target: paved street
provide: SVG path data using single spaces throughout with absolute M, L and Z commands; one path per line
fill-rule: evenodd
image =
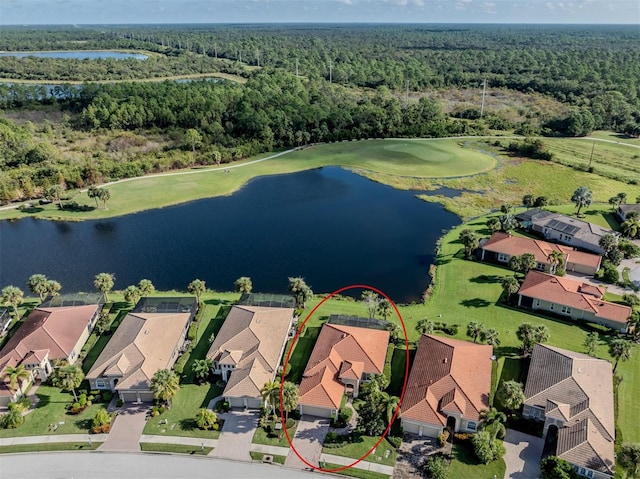
M 225 420 L 216 449 L 211 452 L 211 456 L 221 458 L 245 461 L 250 461 L 251 459 L 249 452 L 251 448 L 252 439 L 256 429 L 259 417 L 259 412 L 254 410 L 235 410 L 228 413 L 218 415 Z
M 296 432 L 292 442 L 296 450 L 306 461 L 318 467 L 321 456 L 322 447 L 324 440 L 329 428 L 329 420 L 307 416 L 303 416 L 299 422 Z M 302 469 L 309 467 L 299 459 L 295 452 L 291 449 L 284 464 L 288 467 Z
M 239 479 L 293 479 L 318 476 L 318 472 L 312 473 L 295 470 L 289 470 L 276 465 L 266 465 L 258 463 L 247 463 L 204 457 L 153 454 L 94 453 L 56 452 L 54 453 L 22 454 L 3 454 L 0 469 L 0 476 L 4 479 L 23 479 L 27 476 L 31 479 L 70 479 L 88 477 L 95 479 L 106 479 L 135 477 L 137 479 L 209 479 L 216 477 Z
M 504 442 L 506 453 L 504 458 L 506 465 L 505 479 L 539 479 L 541 476 L 539 464 L 544 444 L 544 439 L 522 433 L 514 430 L 508 429 Z
M 140 452 L 139 441 L 146 423 L 146 414 L 152 405 L 143 403 L 141 404 L 128 404 L 118 409 L 118 414 L 108 435 L 106 440 L 98 450 L 102 451 L 135 452 Z

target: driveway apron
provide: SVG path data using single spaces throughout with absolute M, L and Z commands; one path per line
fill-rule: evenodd
M 211 456 L 220 458 L 247 461 L 251 460 L 250 453 L 252 441 L 257 425 L 259 417 L 259 412 L 250 410 L 235 410 L 228 413 L 218 415 L 225 421 L 220 435 L 218 441 L 217 447 L 211 452 Z
M 315 466 L 319 466 L 323 443 L 329 429 L 329 420 L 325 419 L 308 416 L 303 416 L 299 422 L 296 432 L 292 442 L 296 450 L 306 461 Z M 300 469 L 307 469 L 310 467 L 303 462 L 292 449 L 289 453 L 285 462 L 285 466 Z
M 118 409 L 118 414 L 114 422 L 105 442 L 98 449 L 102 451 L 133 452 L 140 452 L 139 441 L 146 423 L 146 415 L 152 405 L 148 403 L 142 403 L 140 404 L 128 404 Z
M 506 449 L 506 453 L 504 457 L 506 465 L 505 479 L 539 479 L 541 476 L 539 465 L 544 445 L 544 439 L 508 429 L 503 443 Z

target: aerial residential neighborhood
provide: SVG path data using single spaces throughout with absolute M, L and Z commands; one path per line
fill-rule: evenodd
M 209 0 L 115 1 L 22 0 L 3 2 L 0 11 L 0 479 L 69 477 L 285 479 L 322 477 L 376 479 L 640 479 L 640 3 L 636 0 L 456 0 Z

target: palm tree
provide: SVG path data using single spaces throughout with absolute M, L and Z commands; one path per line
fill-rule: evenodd
M 105 188 L 100 188 L 98 191 L 98 197 L 103 203 L 105 211 L 107 209 L 106 205 L 107 201 L 111 199 L 111 195 L 110 190 L 109 190 Z
M 598 333 L 594 332 L 589 332 L 585 338 L 584 345 L 586 349 L 586 353 L 590 356 L 595 356 L 596 349 L 598 345 L 599 339 Z
M 240 277 L 234 282 L 234 286 L 236 291 L 242 294 L 247 294 L 251 293 L 252 289 L 252 281 L 250 277 Z
M 572 194 L 571 201 L 576 204 L 577 209 L 577 216 L 580 216 L 580 211 L 583 207 L 587 207 L 591 204 L 592 200 L 592 193 L 589 187 L 581 186 Z
M 400 398 L 396 396 L 392 396 L 385 392 L 379 394 L 380 400 L 380 407 L 384 410 L 386 414 L 387 424 L 390 423 L 397 408 L 398 410 L 398 415 L 395 417 L 399 417 L 400 413 L 399 406 L 400 402 Z
M 206 285 L 204 280 L 196 279 L 189 283 L 188 287 L 188 291 L 196 296 L 196 299 L 199 305 L 200 303 L 200 299 L 202 295 L 206 292 Z
M 200 429 L 207 430 L 214 428 L 217 422 L 217 416 L 215 412 L 207 408 L 201 408 L 198 412 L 195 420 L 196 424 Z
M 46 285 L 47 281 L 47 277 L 42 274 L 34 274 L 29 277 L 28 282 L 28 287 L 31 292 L 40 296 L 40 300 L 42 301 L 45 299 L 48 290 Z
M 376 309 L 377 313 L 381 315 L 385 321 L 386 321 L 391 314 L 392 314 L 393 308 L 390 302 L 390 301 L 385 298 L 379 301 Z
M 497 437 L 504 437 L 506 430 L 504 424 L 506 423 L 507 419 L 506 415 L 492 406 L 491 408 L 480 411 L 479 420 L 479 429 L 488 431 L 491 436 L 491 441 Z
M 313 294 L 312 290 L 306 283 L 302 277 L 289 277 L 289 291 L 293 293 L 296 301 L 296 308 L 301 309 L 306 308 L 306 302 L 312 298 Z
M 133 305 L 135 305 L 138 301 L 139 300 L 141 295 L 140 291 L 137 286 L 133 285 L 129 285 L 124 291 L 124 299 L 129 303 Z
M 426 318 L 423 318 L 418 321 L 416 325 L 416 330 L 422 334 L 432 334 L 435 329 L 435 323 Z
M 94 285 L 97 290 L 105 295 L 105 299 L 108 303 L 108 292 L 113 288 L 115 280 L 115 276 L 110 273 L 98 273 L 94 278 Z
M 489 345 L 496 347 L 500 345 L 501 343 L 500 339 L 499 338 L 499 332 L 494 329 L 488 329 L 484 331 L 483 330 L 481 338 Z
M 640 478 L 640 444 L 636 443 L 637 444 L 624 443 L 622 446 L 620 451 L 617 456 L 617 461 L 619 465 L 626 470 L 630 479 Z
M 55 386 L 67 391 L 71 391 L 74 397 L 74 400 L 77 401 L 77 397 L 75 389 L 78 388 L 84 379 L 84 374 L 82 370 L 79 366 L 74 364 L 75 365 L 68 365 L 60 367 L 55 373 L 52 381 Z
M 468 324 L 467 329 L 467 335 L 472 338 L 474 343 L 477 343 L 477 340 L 481 337 L 484 330 L 484 324 L 476 322 L 477 321 L 473 321 Z
M 192 365 L 192 369 L 197 379 L 204 383 L 211 373 L 211 369 L 213 365 L 213 361 L 207 357 L 203 359 L 196 359 Z
M 279 402 L 280 390 L 280 381 L 268 381 L 263 387 L 260 392 L 265 405 L 269 406 L 270 405 L 272 409 L 272 414 L 275 414 L 276 406 Z
M 45 193 L 45 198 L 50 201 L 57 201 L 60 209 L 62 209 L 61 197 L 64 190 L 61 185 L 52 185 Z
M 137 287 L 140 292 L 141 296 L 148 296 L 152 294 L 155 290 L 155 288 L 151 280 L 147 279 L 141 279 L 138 284 Z
M 466 258 L 470 259 L 473 251 L 477 248 L 479 243 L 479 239 L 474 231 L 470 229 L 465 229 L 460 232 L 459 239 L 464 246 L 464 253 Z
M 298 406 L 299 394 L 298 387 L 293 382 L 285 381 L 283 385 L 282 394 L 282 399 L 283 403 L 282 406 L 285 413 L 285 421 L 288 420 L 288 413 L 293 410 Z
M 621 360 L 626 361 L 630 359 L 632 351 L 632 343 L 628 341 L 623 338 L 617 338 L 612 340 L 609 346 L 609 351 L 611 355 L 615 360 L 615 364 L 613 370 L 614 375 L 618 365 Z
M 164 369 L 156 372 L 151 380 L 150 386 L 155 398 L 159 401 L 169 405 L 171 398 L 180 390 L 179 382 L 179 378 L 176 373 L 168 369 Z
M 62 287 L 60 283 L 54 280 L 47 280 L 46 285 L 45 283 L 46 293 L 49 296 L 54 296 L 58 295 Z
M 94 199 L 96 203 L 96 208 L 99 206 L 98 201 L 100 195 L 99 190 L 96 186 L 93 185 L 88 188 L 87 192 L 87 196 Z
M 11 389 L 15 392 L 19 380 L 29 380 L 31 377 L 31 372 L 25 369 L 24 365 L 20 364 L 15 367 L 9 366 L 5 367 L 3 374 L 3 380 L 8 378 L 9 380 L 10 389 Z
M 386 328 L 388 332 L 389 330 L 390 335 L 390 339 L 392 343 L 396 344 L 399 340 L 400 338 L 403 334 L 403 332 L 399 325 L 395 323 L 391 322 L 389 322 Z
M 24 421 L 24 418 L 20 409 L 14 407 L 10 407 L 8 412 L 2 417 L 2 427 L 9 429 L 14 429 L 21 425 Z
M 633 238 L 637 237 L 640 230 L 640 221 L 636 218 L 628 219 L 621 224 L 621 228 L 626 237 Z
M 13 309 L 15 319 L 19 317 L 18 312 L 18 306 L 23 303 L 24 299 L 24 292 L 17 287 L 13 286 L 8 286 L 3 288 L 0 294 L 0 303 L 11 306 Z
M 519 289 L 520 285 L 517 279 L 513 276 L 506 276 L 501 279 L 501 284 L 503 289 L 507 294 L 507 301 L 511 300 L 512 295 L 516 293 Z
M 368 290 L 364 290 L 361 295 L 361 300 L 366 306 L 368 311 L 369 319 L 374 319 L 378 303 L 380 302 L 380 297 L 374 291 Z
M 500 401 L 504 407 L 512 411 L 517 409 L 525 402 L 525 397 L 522 384 L 514 380 L 512 380 L 503 382 L 497 394 Z
M 551 265 L 550 272 L 551 274 L 555 274 L 557 267 L 561 267 L 565 265 L 565 260 L 563 252 L 554 248 L 547 256 L 547 259 Z

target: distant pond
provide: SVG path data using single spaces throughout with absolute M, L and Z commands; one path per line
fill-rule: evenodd
M 0 56 L 12 56 L 21 58 L 30 56 L 47 58 L 68 59 L 78 59 L 82 60 L 89 59 L 106 59 L 110 58 L 117 59 L 127 59 L 132 58 L 142 60 L 148 59 L 148 55 L 134 53 L 107 51 L 57 51 L 43 52 L 39 51 L 27 52 L 1 52 Z
M 418 301 L 429 283 L 428 267 L 434 262 L 436 242 L 444 230 L 460 224 L 460 219 L 437 204 L 417 199 L 412 192 L 396 190 L 337 167 L 327 167 L 303 172 L 254 179 L 233 195 L 203 200 L 111 219 L 76 223 L 28 219 L 0 222 L 0 287 L 13 284 L 25 289 L 28 277 L 34 273 L 42 273 L 61 282 L 64 292 L 93 291 L 93 276 L 100 272 L 113 272 L 116 277 L 116 290 L 146 278 L 151 279 L 158 290 L 183 289 L 194 277 L 205 280 L 209 288 L 226 291 L 233 289 L 233 283 L 239 276 L 251 276 L 256 292 L 286 292 L 289 276 L 303 276 L 315 292 L 330 292 L 348 284 L 363 283 L 377 287 L 399 302 Z

